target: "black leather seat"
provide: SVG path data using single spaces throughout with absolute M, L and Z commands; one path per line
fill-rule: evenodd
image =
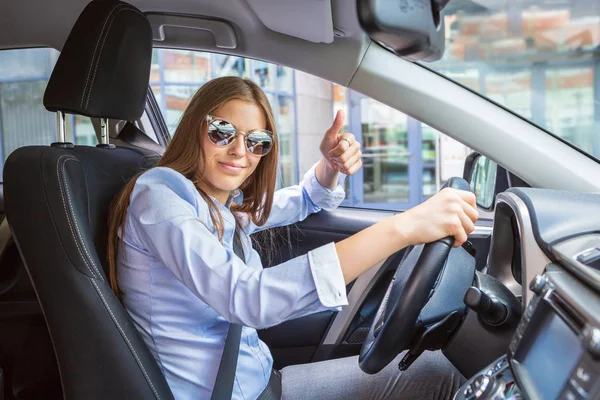
M 47 323 L 59 366 L 64 396 L 68 399 L 169 399 L 173 397 L 161 371 L 128 315 L 112 291 L 108 283 L 106 253 L 108 208 L 113 198 L 131 176 L 157 162 L 157 154 L 129 148 L 90 147 L 55 143 L 51 146 L 24 147 L 17 150 L 7 159 L 4 171 L 5 208 L 8 220 L 36 292 Z M 145 16 L 131 5 L 122 2 L 95 0 L 85 8 L 69 36 L 50 79 L 43 102 L 48 110 L 79 114 L 96 118 L 110 118 L 131 121 L 138 119 L 143 113 L 148 85 L 152 47 L 151 28 Z

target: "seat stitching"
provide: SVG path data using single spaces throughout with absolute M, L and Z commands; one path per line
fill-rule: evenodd
M 108 36 L 108 32 L 109 32 L 113 22 L 121 11 L 131 11 L 137 13 L 142 16 L 144 16 L 142 13 L 134 9 L 126 8 L 121 8 L 116 12 L 112 18 L 104 36 L 102 44 L 98 57 L 94 66 L 94 71 L 91 82 L 86 101 L 85 107 L 88 107 L 90 97 L 92 92 L 99 63 L 100 58 L 101 58 L 104 45 Z
M 118 4 L 111 10 L 106 19 L 97 41 L 91 62 L 90 68 L 88 74 L 82 95 L 80 106 L 83 108 L 83 103 L 85 98 L 85 94 L 87 89 L 93 65 L 96 58 L 96 55 L 101 37 L 103 36 L 104 30 L 108 21 L 113 13 L 119 8 L 126 6 L 123 4 Z
M 93 58 L 88 75 L 88 79 L 93 70 L 94 71 L 87 95 L 84 92 L 85 100 L 86 100 L 85 107 L 87 107 L 89 102 L 89 98 L 93 87 L 97 70 L 102 53 L 103 47 L 113 22 L 116 17 L 120 11 L 124 9 L 125 5 L 121 5 L 114 8 L 106 19 L 105 24 L 96 44 L 96 50 L 102 39 L 102 44 L 98 53 L 98 56 Z M 109 21 L 111 21 L 105 31 L 104 28 Z M 82 98 L 82 103 L 83 105 L 84 98 Z M 87 90 L 87 84 L 86 87 Z
M 77 219 L 73 218 L 74 223 L 78 234 L 79 235 L 76 239 L 81 242 L 81 246 L 88 258 L 89 263 L 92 265 L 97 274 L 97 278 L 103 281 L 104 280 L 103 276 L 100 272 L 93 259 L 89 253 L 85 244 L 82 239 L 82 236 L 78 226 Z M 70 195 L 68 182 L 64 176 L 64 169 L 67 161 L 74 161 L 81 162 L 75 158 L 65 159 L 65 161 L 63 164 L 63 178 L 66 189 L 67 197 L 68 201 L 72 214 L 74 214 L 73 210 L 71 197 Z
M 73 230 L 71 218 L 69 213 L 68 213 L 63 190 L 62 183 L 60 179 L 62 176 L 59 168 L 63 159 L 66 158 L 65 163 L 70 159 L 76 159 L 72 156 L 68 155 L 63 155 L 58 159 L 57 168 L 57 175 L 59 182 L 59 187 L 65 213 L 71 233 L 73 238 L 77 239 L 74 231 Z M 92 271 L 85 257 L 80 248 L 79 243 L 76 239 L 75 241 L 76 247 L 79 252 L 81 257 L 89 272 L 92 277 L 96 278 L 95 274 Z
M 96 289 L 97 292 L 100 296 L 105 306 L 108 310 L 110 314 L 113 321 L 126 341 L 128 346 L 132 352 L 145 377 L 150 385 L 157 399 L 160 399 L 160 397 L 140 359 L 138 355 L 130 341 L 125 332 L 119 323 L 113 312 L 97 284 L 93 279 L 90 280 Z

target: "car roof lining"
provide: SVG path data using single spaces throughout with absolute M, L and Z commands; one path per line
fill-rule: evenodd
M 198 0 L 194 1 L 176 0 L 163 1 L 151 0 L 131 0 L 130 3 L 146 13 L 173 14 L 208 17 L 228 21 L 234 29 L 237 40 L 237 47 L 226 51 L 217 47 L 213 36 L 208 32 L 195 29 L 175 29 L 168 27 L 168 34 L 163 42 L 155 42 L 156 47 L 183 48 L 243 56 L 289 66 L 334 82 L 347 86 L 356 71 L 370 40 L 360 28 L 356 14 L 356 7 L 348 7 L 348 0 L 332 0 L 333 27 L 344 36 L 335 38 L 332 43 L 317 43 L 273 31 L 265 26 L 246 0 Z M 0 49 L 38 47 L 50 47 L 60 50 L 78 16 L 89 0 L 61 0 L 50 2 L 38 2 L 34 0 L 22 0 L 17 2 L 10 2 L 2 6 L 4 12 L 0 14 Z M 292 15 L 280 14 L 279 18 L 298 25 L 298 21 Z M 308 22 L 305 29 L 310 29 Z

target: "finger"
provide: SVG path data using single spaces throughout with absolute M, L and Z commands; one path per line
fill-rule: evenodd
M 476 197 L 475 194 L 469 191 L 461 190 L 456 190 L 457 194 L 466 202 L 472 206 L 473 208 L 477 209 Z
M 454 247 L 458 247 L 462 245 L 463 243 L 467 241 L 468 237 L 463 226 L 463 222 L 459 215 L 455 217 L 459 219 L 459 222 L 456 226 L 455 231 L 452 236 L 454 237 Z M 469 219 L 466 217 L 465 215 L 465 219 Z
M 349 133 L 345 133 L 337 136 L 336 138 L 338 145 L 328 152 L 329 157 L 338 157 L 357 143 L 357 142 L 353 134 Z M 360 143 L 359 146 L 360 148 Z
M 348 144 L 347 140 L 340 140 L 336 147 L 335 147 L 328 153 L 329 157 L 333 158 L 338 157 L 348 150 L 351 146 Z
M 463 201 L 462 204 L 464 213 L 466 214 L 473 223 L 477 221 L 479 217 L 479 214 L 478 210 L 471 205 L 466 202 Z
M 458 228 L 458 232 L 454 236 L 455 241 L 454 243 L 454 247 L 459 247 L 468 240 L 468 236 L 474 229 L 474 224 L 468 216 L 464 213 L 460 213 L 458 216 L 462 225 Z
M 339 140 L 344 139 L 345 139 L 351 144 L 353 144 L 357 142 L 355 136 L 351 133 L 348 132 L 338 135 Z
M 340 163 L 344 163 L 349 160 L 356 157 L 358 154 L 359 156 L 362 154 L 360 150 L 360 146 L 361 145 L 356 142 L 351 146 L 343 153 L 334 159 Z M 344 143 L 347 140 L 343 140 Z
M 329 136 L 333 138 L 337 137 L 338 134 L 342 127 L 344 123 L 345 116 L 343 110 L 338 110 L 335 117 L 331 127 L 326 131 L 325 136 Z
M 362 166 L 362 161 L 360 158 L 357 163 L 353 164 L 350 168 L 346 170 L 342 170 L 341 172 L 347 175 L 352 175 L 358 171 Z
M 347 160 L 341 163 L 342 170 L 343 169 L 350 169 L 350 167 L 351 167 L 361 159 L 362 153 L 359 151 L 358 151 Z
M 475 227 L 474 223 L 468 215 L 464 213 L 459 213 L 459 217 L 461 220 L 462 226 L 466 234 L 468 235 L 473 232 Z

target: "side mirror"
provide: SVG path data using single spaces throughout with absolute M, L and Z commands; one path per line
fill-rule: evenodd
M 495 196 L 499 189 L 497 184 L 498 172 L 499 167 L 495 162 L 478 153 L 471 153 L 465 161 L 465 166 L 463 174 L 463 178 L 469 182 L 471 190 L 475 193 L 477 201 L 477 205 L 482 208 L 487 210 L 491 210 L 494 204 Z
M 438 60 L 442 57 L 445 49 L 445 38 L 444 19 L 441 12 L 449 0 L 422 0 L 414 2 L 403 0 L 357 0 L 357 9 L 359 22 L 362 28 L 372 40 L 401 57 L 405 57 L 411 61 L 426 61 L 430 62 Z

